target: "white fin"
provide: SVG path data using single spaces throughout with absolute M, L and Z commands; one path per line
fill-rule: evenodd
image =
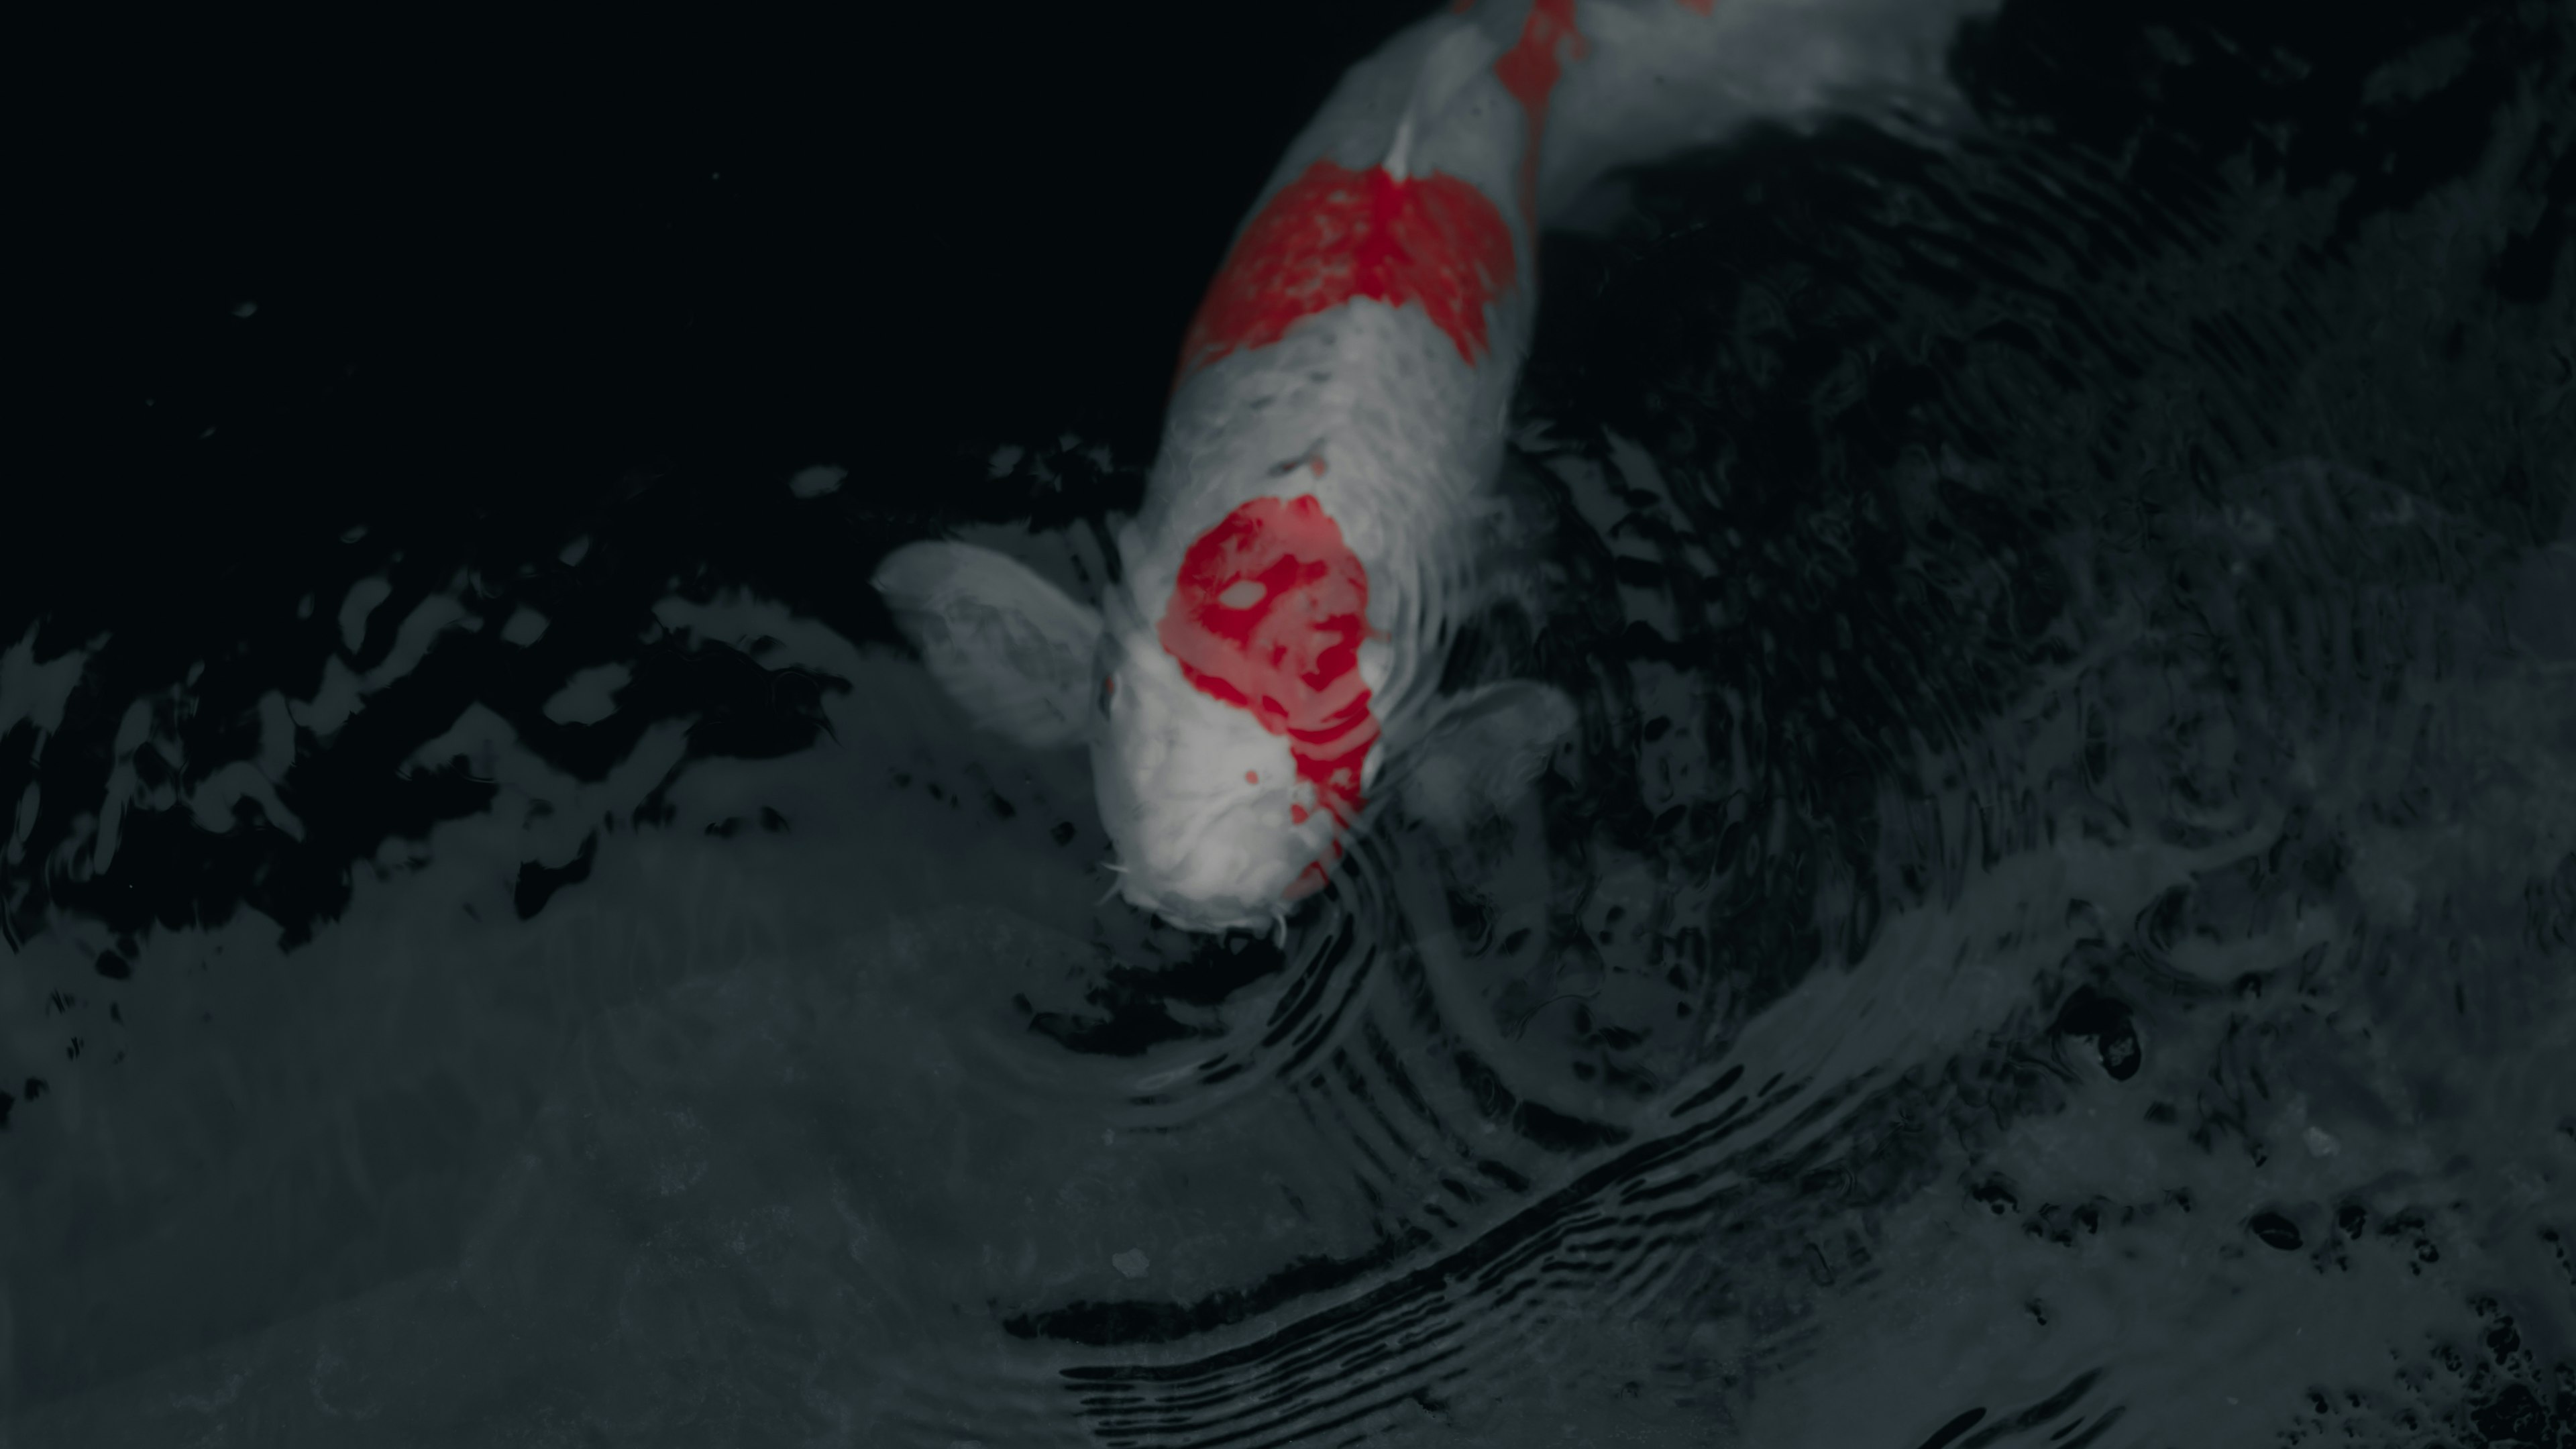
M 1408 177 L 1408 155 L 1412 138 L 1413 116 L 1409 111 L 1399 121 L 1381 168 L 1391 179 L 1402 180 Z
M 1578 719 L 1573 704 L 1557 689 L 1526 681 L 1512 681 L 1472 689 L 1447 701 L 1434 725 L 1419 746 L 1403 788 L 1407 810 L 1452 839 L 1478 820 L 1508 808 L 1541 772 L 1557 745 L 1573 731 Z
M 986 549 L 949 542 L 922 542 L 897 549 L 880 564 L 872 580 L 937 681 L 978 725 L 1034 749 L 1067 746 L 1083 738 L 1090 717 L 1095 649 L 1103 628 L 1097 610 L 1076 601 L 1017 561 Z
M 1485 71 L 1501 56 L 1504 46 L 1481 26 L 1462 22 L 1431 46 L 1417 72 L 1412 94 L 1398 122 L 1382 168 L 1395 179 L 1405 179 L 1412 169 L 1412 152 L 1422 136 L 1433 130 L 1467 84 Z

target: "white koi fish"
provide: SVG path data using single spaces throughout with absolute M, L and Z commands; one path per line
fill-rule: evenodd
M 1268 928 L 1327 881 L 1350 841 L 1399 790 L 1414 813 L 1449 824 L 1506 804 L 1533 780 L 1576 719 L 1572 704 L 1551 687 L 1515 681 L 1442 697 L 1435 688 L 1455 627 L 1476 599 L 1514 382 L 1532 325 L 1538 225 L 1610 168 L 1716 141 L 1749 119 L 1799 120 L 1856 94 L 1939 94 L 1943 43 L 1961 15 L 1993 0 L 1472 0 L 1410 28 L 1349 73 L 1269 181 L 1187 332 L 1144 508 L 1118 535 L 1125 576 L 1093 608 L 997 553 L 953 543 L 914 543 L 891 554 L 873 578 L 938 681 L 979 724 L 1033 748 L 1089 743 L 1098 802 L 1127 900 L 1186 929 Z

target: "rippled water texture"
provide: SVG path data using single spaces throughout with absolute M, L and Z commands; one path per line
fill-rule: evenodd
M 1275 943 L 1177 934 L 1110 900 L 1082 758 L 1026 755 L 967 731 L 864 594 L 869 551 L 945 528 L 1087 584 L 1136 470 L 1074 435 L 974 463 L 1046 526 L 983 524 L 829 470 L 629 488 L 534 551 L 361 535 L 311 562 L 306 603 L 200 659 L 141 631 L 18 621 L 0 665 L 7 958 L 0 966 L 0 1185 L 10 1444 L 1913 1445 L 2545 1444 L 2575 1433 L 2576 636 L 2569 16 L 2538 4 L 2354 34 L 2016 10 L 1959 55 L 1985 129 L 1940 154 L 1859 126 L 1747 142 L 1627 178 L 1611 220 L 1557 241 L 1508 484 L 1549 534 L 1539 608 L 1486 619 L 1451 674 L 1544 676 L 1582 702 L 1582 730 L 1530 802 L 1465 836 L 1388 830 Z

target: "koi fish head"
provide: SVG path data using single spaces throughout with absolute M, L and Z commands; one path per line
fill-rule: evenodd
M 1369 792 L 1390 779 L 1390 751 L 1357 659 L 1368 630 L 1366 576 L 1314 499 L 1253 498 L 1188 544 L 1178 563 L 1150 576 L 1159 604 L 1121 591 L 1108 600 L 1107 618 L 1001 554 L 954 543 L 914 543 L 888 557 L 873 579 L 937 680 L 979 725 L 1036 749 L 1088 744 L 1100 813 L 1124 899 L 1187 930 L 1268 929 L 1328 881 L 1369 810 Z M 1415 752 L 1426 765 L 1407 805 L 1437 824 L 1497 805 L 1528 782 L 1573 721 L 1572 707 L 1552 689 L 1512 683 L 1489 687 L 1430 712 Z
M 1128 877 L 1128 898 L 1179 922 L 1243 926 L 1283 915 L 1289 903 L 1321 887 L 1367 804 L 1362 790 L 1382 759 L 1379 726 L 1358 657 L 1369 631 L 1367 573 L 1314 496 L 1250 498 L 1194 538 L 1173 563 L 1139 577 L 1148 599 L 1123 598 L 1110 627 L 1118 671 L 1103 677 L 1106 711 L 1094 747 L 1095 785 Z
M 1104 644 L 1090 745 L 1095 792 L 1104 828 L 1112 843 L 1120 896 L 1186 930 L 1269 929 L 1295 901 L 1323 886 L 1328 863 L 1337 857 L 1343 822 L 1318 807 L 1312 783 L 1298 777 L 1287 739 L 1263 729 L 1252 715 L 1201 692 L 1148 629 L 1111 632 Z

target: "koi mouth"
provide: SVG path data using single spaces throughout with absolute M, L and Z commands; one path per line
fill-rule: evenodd
M 1129 904 L 1184 930 L 1207 932 L 1231 930 L 1284 931 L 1289 898 L 1268 906 L 1245 905 L 1241 910 L 1228 910 L 1151 891 L 1115 862 L 1103 862 L 1117 877 L 1101 899 L 1104 904 L 1112 895 L 1123 897 Z

